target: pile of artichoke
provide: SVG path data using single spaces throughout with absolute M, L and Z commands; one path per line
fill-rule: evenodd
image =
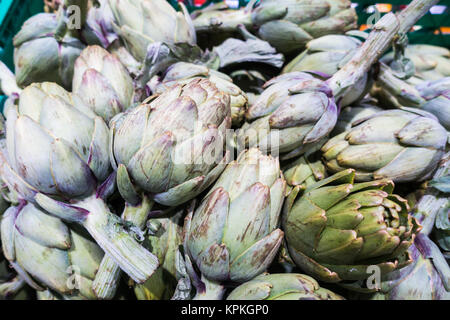
M 0 299 L 36 299 L 41 300 L 104 299 L 175 300 L 220 299 L 235 300 L 450 299 L 450 182 L 449 161 L 450 95 L 450 50 L 430 45 L 408 45 L 404 34 L 393 39 L 391 53 L 369 60 L 366 70 L 346 90 L 336 90 L 336 76 L 352 72 L 357 58 L 381 28 L 373 28 L 373 33 L 357 31 L 357 15 L 348 0 L 251 0 L 246 8 L 232 9 L 220 2 L 190 14 L 181 1 L 176 9 L 165 0 L 63 0 L 27 20 L 14 38 L 15 74 L 0 64 L 0 91 L 7 97 L 0 120 L 0 268 Z

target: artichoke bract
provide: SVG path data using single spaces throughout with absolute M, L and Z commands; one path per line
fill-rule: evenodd
M 373 101 L 368 100 L 364 101 L 364 100 L 352 105 L 344 108 L 340 111 L 338 119 L 336 124 L 330 136 L 335 136 L 343 132 L 351 129 L 353 123 L 355 123 L 361 119 L 363 119 L 373 115 L 379 112 L 383 111 L 383 109 L 377 106 Z
M 42 13 L 33 16 L 26 21 L 22 26 L 21 30 L 16 34 L 13 40 L 13 44 L 15 48 L 14 55 L 15 72 L 17 83 L 20 87 L 24 87 L 34 82 L 53 81 L 63 86 L 70 90 L 72 81 L 74 64 L 75 60 L 84 48 L 84 44 L 79 40 L 71 35 L 67 30 L 67 26 L 59 21 L 61 18 L 54 14 Z
M 344 298 L 327 289 L 320 287 L 316 280 L 306 275 L 289 273 L 290 274 L 262 274 L 249 281 L 242 284 L 232 291 L 227 298 L 227 300 L 344 300 Z
M 416 219 L 408 214 L 409 207 L 406 200 L 392 193 L 394 185 L 390 180 L 378 180 L 361 183 L 354 183 L 355 171 L 349 169 L 322 180 L 306 189 L 301 197 L 297 197 L 300 189 L 296 187 L 287 198 L 283 213 L 282 223 L 290 256 L 295 263 L 307 273 L 312 275 L 317 279 L 328 282 L 338 282 L 344 280 L 362 280 L 370 277 L 369 266 L 378 266 L 382 275 L 412 262 L 403 256 L 412 243 L 416 234 L 420 229 Z
M 196 44 L 196 35 L 189 16 L 185 10 L 185 13 L 177 12 L 166 0 L 110 0 L 109 3 L 115 18 L 114 28 L 126 45 L 128 49 L 135 58 L 140 61 L 144 61 L 147 53 L 147 47 L 151 44 L 157 42 L 161 42 L 169 44 L 178 43 L 188 43 L 194 45 Z
M 435 116 L 422 110 L 410 108 L 404 108 L 404 110 L 393 110 L 383 111 L 355 122 L 352 128 L 330 139 L 322 148 L 323 157 L 327 168 L 333 172 L 337 172 L 347 168 L 352 168 L 356 170 L 356 181 L 368 181 L 374 179 L 391 179 L 396 182 L 423 181 L 432 175 L 444 153 L 447 137 L 447 132 L 439 123 Z
M 325 82 L 315 78 L 311 74 L 300 72 L 292 72 L 273 78 L 264 84 L 264 90 L 247 110 L 246 117 L 249 122 L 244 124 L 236 136 L 239 146 L 252 147 L 257 146 L 263 150 L 278 151 L 285 158 L 291 158 L 305 152 L 306 145 L 320 141 L 328 135 L 336 124 L 338 111 L 332 92 Z
M 359 38 L 363 38 L 368 37 L 366 33 L 358 31 L 351 31 L 343 35 L 326 35 L 308 42 L 305 50 L 284 67 L 282 73 L 308 71 L 313 71 L 330 76 L 334 74 L 345 65 L 348 61 L 355 53 L 357 49 L 361 46 L 362 42 Z M 351 90 L 346 93 L 339 101 L 340 106 L 346 106 L 362 98 L 368 91 L 372 83 L 368 73 L 366 73 Z
M 132 105 L 134 92 L 133 81 L 126 69 L 117 58 L 101 47 L 96 45 L 85 48 L 75 62 L 73 81 L 73 93 L 77 95 L 80 99 L 98 115 L 109 122 L 113 116 L 123 111 Z
M 284 198 L 286 184 L 281 174 L 278 158 L 264 155 L 258 149 L 252 148 L 241 153 L 236 160 L 230 163 L 196 210 L 191 220 L 185 228 L 186 232 L 185 249 L 190 258 L 197 266 L 203 277 L 211 281 L 221 282 L 225 281 L 240 282 L 245 282 L 266 270 L 278 251 L 284 234 L 278 227 L 279 216 Z
M 9 189 L 17 192 L 21 198 L 33 203 L 37 203 L 44 209 L 54 215 L 65 220 L 82 224 L 89 232 L 103 250 L 113 257 L 117 264 L 137 282 L 144 282 L 158 266 L 157 259 L 134 239 L 121 219 L 111 213 L 103 199 L 112 187 L 115 176 L 111 174 L 108 148 L 109 130 L 104 120 L 87 107 L 79 103 L 73 104 L 69 93 L 55 83 L 38 83 L 29 86 L 22 91 L 18 106 L 10 104 L 5 112 L 7 120 L 6 154 L 1 154 L 0 172 Z
M 114 31 L 113 25 L 114 21 L 114 16 L 110 6 L 108 0 L 97 0 L 99 6 L 95 6 L 90 7 L 87 13 L 86 22 L 83 28 L 82 33 L 83 37 L 88 44 L 95 44 L 100 45 L 105 48 L 109 48 L 109 47 L 115 40 L 119 39 L 118 35 Z
M 380 292 L 374 294 L 370 299 L 379 300 L 450 300 L 450 269 L 444 257 L 437 246 L 424 234 L 419 233 L 409 250 L 414 261 L 412 264 L 404 268 L 393 272 L 387 275 L 382 281 L 380 287 Z
M 221 91 L 229 95 L 230 97 L 231 116 L 233 125 L 238 125 L 242 122 L 247 106 L 247 96 L 239 87 L 232 83 L 232 79 L 222 72 L 216 71 L 204 66 L 183 62 L 179 62 L 170 66 L 166 71 L 162 79 L 155 76 L 150 82 L 150 88 L 153 93 L 161 93 L 176 84 L 186 84 L 194 78 L 205 78 L 209 80 Z
M 230 104 L 229 95 L 222 92 L 208 79 L 194 79 L 184 85 L 178 84 L 165 91 L 157 97 L 153 96 L 145 103 L 123 114 L 118 115 L 112 122 L 111 160 L 113 166 L 117 171 L 117 186 L 123 198 L 130 203 L 139 203 L 139 190 L 149 194 L 153 200 L 163 205 L 174 206 L 192 199 L 214 182 L 226 166 L 228 152 L 224 150 L 226 131 L 231 127 Z
M 32 204 L 23 203 L 15 207 L 10 207 L 5 213 L 2 219 L 1 226 L 2 249 L 5 256 L 21 277 L 34 289 L 41 291 L 48 288 L 57 293 L 68 298 L 94 299 L 96 298 L 92 290 L 92 282 L 103 255 L 103 251 L 90 237 L 81 231 L 67 225 L 57 218 L 49 215 Z
M 220 31 L 224 32 L 235 31 L 240 23 L 251 29 L 255 29 L 260 38 L 268 42 L 280 52 L 288 53 L 302 49 L 308 41 L 327 34 L 338 33 L 343 33 L 356 27 L 357 16 L 349 1 L 345 0 L 330 1 L 324 0 L 262 0 L 252 9 L 255 1 L 251 1 L 246 8 L 238 10 L 206 10 L 192 20 L 197 31 L 214 33 Z

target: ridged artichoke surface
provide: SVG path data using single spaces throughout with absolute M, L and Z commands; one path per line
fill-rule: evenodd
M 424 111 L 417 109 L 408 108 L 407 110 L 390 110 L 376 113 L 353 124 L 352 128 L 332 138 L 322 147 L 323 157 L 327 168 L 333 172 L 337 172 L 347 168 L 352 168 L 356 170 L 356 181 L 369 181 L 373 179 L 391 179 L 396 182 L 423 181 L 432 175 L 444 153 L 447 137 L 447 132 L 433 115 Z
M 317 279 L 328 282 L 338 282 L 344 280 L 363 280 L 370 276 L 368 266 L 378 266 L 382 275 L 406 265 L 410 261 L 404 257 L 406 252 L 420 228 L 416 220 L 409 215 L 407 201 L 392 193 L 394 185 L 390 180 L 378 180 L 362 183 L 354 183 L 355 174 L 353 170 L 345 170 L 308 187 L 301 196 L 297 197 L 299 189 L 293 189 L 285 204 L 283 220 L 283 226 L 290 255 L 294 262 L 306 272 Z
M 122 196 L 130 203 L 138 202 L 137 188 L 151 194 L 155 201 L 164 205 L 174 206 L 192 199 L 215 181 L 225 167 L 224 147 L 226 130 L 230 128 L 231 123 L 229 95 L 222 92 L 208 79 L 195 79 L 183 85 L 178 84 L 149 101 L 114 119 L 112 125 L 111 160 L 118 173 L 117 184 Z
M 186 229 L 186 250 L 191 259 L 197 266 L 203 276 L 212 281 L 223 281 L 242 282 L 247 281 L 266 270 L 277 253 L 283 237 L 283 231 L 277 228 L 286 185 L 281 175 L 278 158 L 263 155 L 258 149 L 254 148 L 242 152 L 237 159 L 229 164 L 218 180 L 196 210 L 189 225 Z
M 227 300 L 343 300 L 345 299 L 329 290 L 320 287 L 316 280 L 306 275 L 289 273 L 290 274 L 262 274 L 249 281 L 242 284 L 233 290 L 227 298 Z

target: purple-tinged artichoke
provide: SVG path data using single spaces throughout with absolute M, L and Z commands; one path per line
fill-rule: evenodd
M 77 95 L 81 101 L 107 122 L 117 114 L 124 111 L 132 105 L 134 92 L 133 81 L 125 67 L 121 63 L 118 58 L 99 46 L 96 45 L 85 48 L 75 62 L 73 81 L 73 93 Z
M 236 288 L 228 295 L 227 300 L 344 300 L 344 298 L 327 289 L 320 287 L 316 280 L 306 275 L 300 274 L 289 273 L 287 274 L 262 274 L 249 281 L 242 284 Z
M 424 181 L 432 175 L 444 153 L 447 137 L 447 132 L 439 123 L 436 117 L 429 113 L 418 109 L 405 108 L 401 110 L 390 110 L 377 113 L 353 123 L 352 128 L 332 138 L 322 147 L 323 157 L 327 168 L 333 172 L 338 172 L 347 168 L 352 168 L 356 170 L 356 181 L 369 181 L 373 179 L 391 179 L 395 182 Z
M 108 0 L 95 0 L 99 5 L 94 5 L 90 7 L 87 13 L 86 22 L 83 28 L 82 33 L 84 39 L 88 44 L 93 45 L 93 44 L 100 45 L 107 49 L 115 41 L 120 38 L 114 31 L 113 25 L 114 21 L 114 16 L 110 6 Z
M 114 28 L 126 45 L 128 49 L 138 61 L 144 61 L 147 54 L 147 49 L 149 45 L 156 42 L 160 42 L 170 44 L 181 43 L 196 44 L 196 35 L 189 16 L 186 9 L 184 13 L 178 12 L 165 0 L 110 0 L 109 3 L 115 18 Z
M 229 164 L 211 190 L 204 198 L 194 214 L 190 213 L 187 218 L 185 228 L 186 232 L 185 247 L 187 258 L 197 266 L 207 283 L 229 281 L 238 283 L 248 281 L 266 270 L 277 253 L 283 238 L 283 232 L 278 228 L 280 212 L 284 199 L 286 184 L 281 174 L 278 158 L 264 155 L 256 147 L 241 153 L 236 160 Z M 197 287 L 197 296 L 204 294 Z
M 363 43 L 360 39 L 365 39 L 368 34 L 358 31 L 350 31 L 343 35 L 326 35 L 308 42 L 305 50 L 284 67 L 282 73 L 295 72 L 318 72 L 323 75 L 332 76 L 348 62 Z M 343 97 L 339 99 L 339 104 L 342 108 L 359 100 L 366 95 L 372 85 L 370 74 L 366 73 L 356 84 L 351 90 L 345 93 Z
M 61 87 L 53 83 L 32 84 L 22 91 L 18 105 L 9 104 L 5 112 L 7 120 L 6 125 L 7 130 L 5 154 L 1 154 L 0 171 L 2 177 L 9 189 L 17 192 L 22 199 L 35 203 L 52 214 L 67 221 L 76 222 L 84 226 L 103 250 L 114 258 L 116 263 L 137 282 L 144 282 L 158 266 L 157 258 L 141 246 L 129 232 L 129 227 L 118 217 L 112 214 L 103 200 L 111 191 L 115 176 L 110 174 L 110 164 L 108 148 L 109 130 L 103 119 L 79 103 L 72 104 L 71 95 Z
M 57 218 L 49 215 L 31 203 L 26 204 L 22 203 L 15 207 L 10 207 L 5 213 L 1 222 L 1 236 L 3 253 L 17 272 L 33 289 L 41 291 L 47 288 L 69 299 L 96 299 L 92 289 L 92 282 L 101 260 L 103 256 L 103 252 L 100 248 L 90 237 L 74 227 L 70 227 Z
M 80 54 L 84 47 L 83 43 L 68 32 L 67 27 L 62 10 L 58 16 L 54 14 L 42 13 L 35 15 L 30 18 L 23 24 L 21 30 L 14 36 L 13 43 L 15 48 L 14 55 L 15 72 L 17 83 L 20 87 L 24 87 L 34 82 L 53 81 L 70 90 L 72 81 L 74 64 L 75 60 Z
M 307 146 L 312 143 L 317 143 L 326 137 L 336 124 L 338 110 L 332 93 L 326 82 L 320 80 L 307 73 L 297 72 L 292 72 L 274 78 L 265 83 L 263 92 L 257 97 L 255 102 L 248 108 L 246 117 L 249 122 L 243 125 L 237 136 L 237 141 L 240 146 L 249 147 L 258 147 L 263 150 L 278 151 L 285 158 L 290 158 L 304 153 Z
M 333 1 L 323 0 L 262 0 L 253 8 L 255 1 L 250 1 L 246 8 L 238 10 L 232 10 L 224 7 L 213 10 L 207 8 L 202 12 L 194 14 L 195 17 L 193 21 L 195 28 L 199 33 L 203 32 L 212 33 L 236 31 L 239 25 L 243 24 L 248 29 L 256 32 L 260 38 L 268 42 L 280 52 L 289 53 L 303 49 L 306 43 L 314 38 L 329 34 L 343 33 L 356 27 L 357 16 L 349 1 L 345 0 L 337 0 Z
M 354 183 L 355 171 L 348 169 L 311 185 L 298 197 L 300 187 L 295 187 L 286 200 L 282 221 L 282 225 L 285 232 L 287 245 L 291 258 L 302 270 L 320 280 L 328 282 L 339 282 L 345 280 L 364 280 L 370 276 L 369 266 L 377 266 L 382 275 L 407 265 L 410 261 L 404 257 L 406 251 L 413 242 L 415 234 L 421 229 L 416 220 L 408 214 L 408 206 L 407 201 L 392 193 L 394 185 L 390 180 L 379 180 L 362 183 Z
M 183 85 L 178 84 L 137 107 L 117 116 L 112 122 L 111 160 L 114 168 L 117 172 L 117 185 L 120 193 L 127 202 L 135 204 L 140 202 L 140 190 L 148 193 L 154 201 L 164 205 L 173 206 L 183 203 L 195 197 L 214 182 L 226 166 L 227 153 L 224 149 L 226 133 L 231 124 L 229 95 L 222 92 L 208 79 L 195 79 Z
M 413 263 L 405 268 L 390 273 L 383 278 L 380 287 L 380 292 L 374 294 L 371 299 L 378 300 L 450 300 L 450 269 L 445 259 L 439 249 L 426 235 L 419 233 L 416 238 L 414 243 L 409 250 L 413 259 Z
M 230 103 L 232 123 L 237 126 L 242 122 L 247 106 L 247 96 L 239 87 L 232 83 L 232 79 L 223 73 L 209 68 L 205 66 L 184 62 L 179 62 L 172 65 L 167 69 L 162 78 L 155 76 L 150 83 L 150 88 L 153 93 L 161 93 L 165 91 L 176 84 L 185 84 L 196 78 L 205 78 L 212 82 L 217 88 L 219 90 L 230 96 Z

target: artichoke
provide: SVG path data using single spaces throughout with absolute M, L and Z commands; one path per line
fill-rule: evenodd
M 256 146 L 263 150 L 269 150 L 284 154 L 282 158 L 290 158 L 304 153 L 307 145 L 321 141 L 330 133 L 336 123 L 338 111 L 332 92 L 325 82 L 315 78 L 311 74 L 300 72 L 292 72 L 274 78 L 265 83 L 264 90 L 247 110 L 246 118 L 252 122 L 244 124 L 236 136 L 239 146 L 251 147 Z
M 356 27 L 357 16 L 349 1 L 345 0 L 330 1 L 326 0 L 262 0 L 253 8 L 255 1 L 251 1 L 246 8 L 238 10 L 222 9 L 212 10 L 208 8 L 196 16 L 193 22 L 197 32 L 206 32 L 211 33 L 235 31 L 240 24 L 256 31 L 260 38 L 267 41 L 279 51 L 285 53 L 290 53 L 302 49 L 309 40 L 328 34 L 343 33 Z
M 18 193 L 22 199 L 35 203 L 50 213 L 68 221 L 80 223 L 87 229 L 102 249 L 113 257 L 117 264 L 137 282 L 144 282 L 157 267 L 158 263 L 156 258 L 139 244 L 128 231 L 128 227 L 116 216 L 112 214 L 103 199 L 110 193 L 114 182 L 114 175 L 110 176 L 110 165 L 108 149 L 109 130 L 103 119 L 81 104 L 72 104 L 71 96 L 61 87 L 53 83 L 32 84 L 22 91 L 18 105 L 9 104 L 6 113 L 7 123 L 6 149 L 0 160 L 0 173 L 7 186 Z
M 102 258 L 103 252 L 98 245 L 81 231 L 67 225 L 57 218 L 49 215 L 32 204 L 28 203 L 9 208 L 4 214 L 1 224 L 1 233 L 3 253 L 23 279 L 34 289 L 41 291 L 47 288 L 61 295 L 69 298 L 96 299 L 91 287 L 93 279 Z
M 109 3 L 115 18 L 114 28 L 126 45 L 131 54 L 139 61 L 144 61 L 147 54 L 147 47 L 151 44 L 157 42 L 161 42 L 169 44 L 180 43 L 196 44 L 196 35 L 189 16 L 186 10 L 184 14 L 178 12 L 165 0 L 110 0 Z
M 395 107 L 399 108 L 403 106 L 418 108 L 434 114 L 442 125 L 448 130 L 450 130 L 450 77 L 447 77 L 431 81 L 422 81 L 414 86 L 410 85 L 407 81 L 398 78 L 392 70 L 382 64 L 378 75 L 376 85 L 372 90 L 375 96 L 384 107 Z
M 247 106 L 247 96 L 239 87 L 233 84 L 232 79 L 225 74 L 211 69 L 207 67 L 190 63 L 183 62 L 179 62 L 170 66 L 166 71 L 163 78 L 160 78 L 156 76 L 150 81 L 150 88 L 153 93 L 161 93 L 176 84 L 186 84 L 194 78 L 206 78 L 212 82 L 217 88 L 219 90 L 229 95 L 230 97 L 231 116 L 233 125 L 238 125 L 242 122 Z
M 328 35 L 309 41 L 306 45 L 306 49 L 283 68 L 283 73 L 307 71 L 314 71 L 329 76 L 334 74 L 345 65 L 348 61 L 355 53 L 362 43 L 358 38 L 366 38 L 368 34 L 358 31 L 350 31 L 343 35 Z M 340 106 L 346 106 L 362 98 L 369 90 L 372 84 L 371 77 L 367 73 L 358 81 L 356 85 L 339 100 Z
M 291 161 L 283 168 L 283 172 L 286 180 L 289 186 L 300 186 L 301 189 L 304 189 L 320 180 L 324 179 L 327 176 L 325 167 L 322 162 L 319 155 L 316 153 L 311 155 L 303 155 L 298 158 Z
M 83 43 L 68 32 L 67 27 L 64 21 L 64 15 L 62 11 L 58 15 L 47 13 L 42 13 L 35 15 L 30 18 L 23 24 L 21 29 L 15 36 L 13 40 L 13 44 L 15 48 L 14 55 L 15 72 L 17 83 L 20 87 L 24 87 L 34 82 L 53 81 L 70 90 L 72 81 L 74 64 L 75 60 L 80 54 L 84 47 Z
M 327 168 L 333 172 L 337 172 L 347 168 L 352 168 L 356 170 L 356 181 L 369 181 L 373 179 L 391 179 L 396 182 L 423 181 L 432 175 L 444 153 L 447 137 L 447 132 L 433 115 L 417 109 L 407 108 L 403 110 L 393 110 L 383 111 L 355 122 L 352 128 L 332 138 L 322 147 L 323 157 Z
M 409 80 L 412 82 L 416 82 L 422 80 L 437 80 L 441 78 L 450 76 L 450 50 L 447 48 L 438 46 L 421 44 L 410 45 L 405 48 L 405 57 L 411 60 L 415 67 L 415 79 Z M 381 61 L 389 65 L 394 61 L 394 53 L 392 52 L 383 57 Z
M 286 184 L 281 174 L 278 159 L 271 156 L 265 156 L 256 147 L 241 153 L 236 160 L 229 164 L 211 190 L 204 198 L 194 214 L 190 213 L 187 218 L 185 246 L 186 253 L 199 269 L 203 277 L 210 281 L 223 282 L 223 281 L 244 282 L 265 271 L 274 258 L 280 246 L 284 232 L 277 228 L 279 216 L 284 198 Z
M 392 193 L 394 185 L 390 180 L 379 180 L 362 183 L 354 183 L 355 170 L 347 169 L 308 187 L 301 197 L 297 197 L 300 187 L 294 188 L 286 201 L 282 221 L 289 253 L 294 262 L 306 272 L 317 279 L 328 282 L 339 282 L 343 280 L 362 280 L 370 277 L 368 266 L 377 266 L 382 275 L 404 266 L 410 262 L 404 253 L 412 243 L 420 227 L 415 219 L 408 214 L 409 207 L 406 200 Z
M 306 275 L 290 273 L 288 274 L 262 274 L 249 281 L 242 284 L 232 291 L 227 298 L 227 300 L 343 300 L 345 299 L 329 290 L 320 287 L 318 283 L 312 278 Z
M 384 110 L 378 107 L 374 101 L 368 100 L 363 100 L 355 104 L 346 107 L 341 110 L 336 124 L 330 136 L 335 136 L 339 134 L 352 128 L 352 124 L 357 122 L 361 119 L 364 119 Z
M 415 244 L 411 246 L 409 250 L 414 261 L 412 264 L 404 268 L 393 272 L 389 274 L 381 281 L 380 292 L 374 294 L 371 299 L 378 300 L 450 300 L 450 268 L 436 245 L 426 236 L 421 233 L 419 233 L 415 240 Z
M 108 122 L 117 114 L 123 111 L 132 105 L 133 101 L 134 88 L 132 79 L 125 68 L 117 58 L 101 47 L 96 45 L 87 47 L 82 52 L 75 62 L 73 81 L 73 93 L 77 95 L 83 103 Z
M 139 189 L 149 193 L 154 201 L 164 205 L 175 206 L 192 199 L 214 182 L 225 167 L 228 151 L 224 153 L 225 133 L 231 124 L 229 95 L 219 91 L 213 83 L 206 79 L 194 79 L 184 85 L 178 84 L 165 91 L 157 97 L 151 97 L 148 102 L 116 117 L 112 122 L 111 160 L 113 166 L 117 171 L 117 185 L 120 193 L 127 202 L 135 204 L 139 202 Z

